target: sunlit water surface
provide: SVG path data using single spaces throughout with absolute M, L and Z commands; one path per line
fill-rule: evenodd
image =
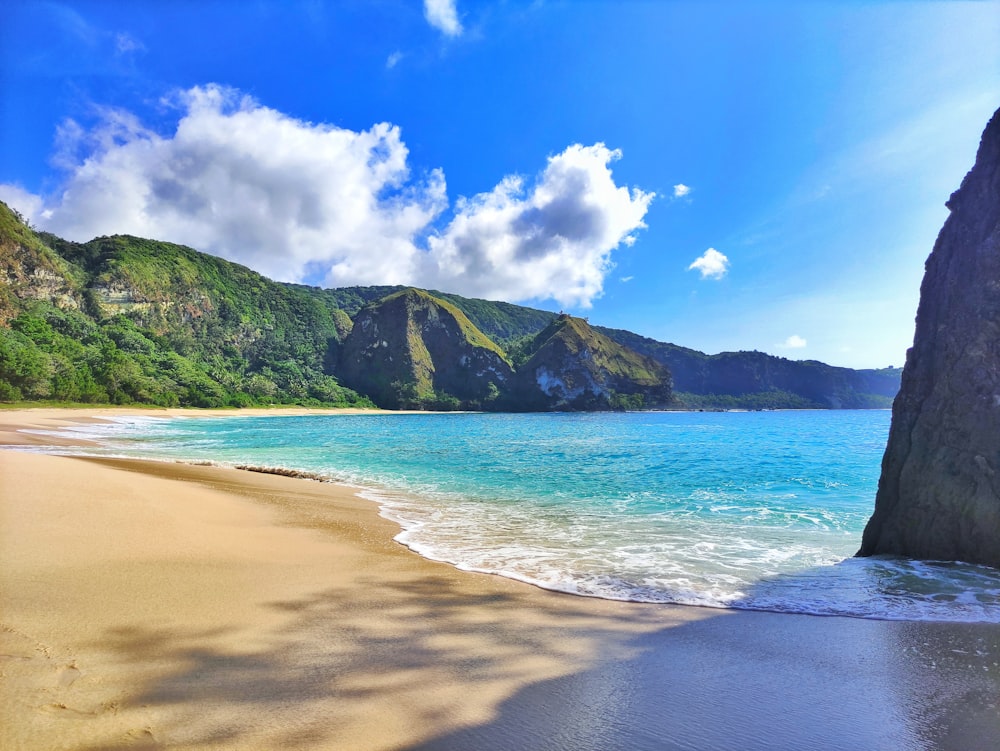
M 293 469 L 356 486 L 381 506 L 383 514 L 403 525 L 398 540 L 421 554 L 465 569 L 499 574 L 555 590 L 614 599 L 892 619 L 1000 622 L 1000 571 L 970 565 L 853 558 L 872 508 L 890 419 L 889 411 L 791 411 L 750 413 L 504 414 L 412 414 L 181 418 L 130 418 L 72 431 L 98 441 L 101 448 L 67 449 L 86 453 Z

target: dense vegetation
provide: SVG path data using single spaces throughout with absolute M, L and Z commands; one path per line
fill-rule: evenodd
M 626 347 L 650 357 L 670 369 L 676 392 L 683 395 L 683 405 L 690 408 L 792 409 L 801 408 L 831 408 L 864 409 L 890 407 L 900 384 L 901 368 L 858 370 L 832 366 L 816 361 L 793 361 L 759 352 L 725 352 L 713 355 L 643 337 L 628 331 L 598 327 L 598 331 Z
M 0 400 L 39 399 L 122 404 L 141 403 L 169 406 L 248 406 L 264 404 L 370 405 L 370 401 L 341 386 L 326 365 L 330 350 L 350 329 L 350 319 L 317 290 L 273 283 L 244 267 L 179 246 L 122 236 L 99 238 L 84 244 L 70 243 L 50 235 L 35 235 L 6 207 L 0 207 L 0 270 L 9 282 L 3 288 L 4 317 L 0 322 Z
M 0 202 L 0 401 L 47 400 L 98 403 L 145 403 L 169 406 L 370 405 L 372 400 L 343 385 L 345 344 L 359 315 L 406 288 L 395 286 L 355 287 L 328 290 L 273 282 L 245 267 L 177 245 L 126 236 L 100 237 L 85 243 L 71 243 L 48 233 L 35 233 L 19 216 Z M 724 353 L 711 356 L 622 330 L 594 328 L 609 341 L 648 358 L 671 372 L 680 407 L 692 408 L 888 407 L 899 385 L 899 369 L 856 371 L 815 362 L 795 362 L 757 352 Z M 526 371 L 542 345 L 539 335 L 560 318 L 555 312 L 431 291 L 436 306 L 459 323 L 458 335 L 478 351 L 494 353 L 515 371 Z M 504 388 L 499 376 L 486 396 L 457 395 L 470 385 L 436 372 L 411 383 L 401 376 L 389 380 L 390 391 L 366 388 L 363 377 L 350 383 L 389 406 L 441 408 L 470 407 L 525 409 L 527 404 L 493 391 Z M 607 388 L 612 408 L 638 408 L 647 402 L 629 384 L 643 381 L 635 374 L 650 367 L 630 363 L 619 371 L 628 375 Z M 599 349 L 597 333 L 587 333 L 585 339 Z M 604 374 L 620 372 L 606 362 Z M 522 390 L 527 376 L 515 379 Z

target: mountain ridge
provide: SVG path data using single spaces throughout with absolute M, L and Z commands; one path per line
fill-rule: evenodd
M 493 406 L 515 375 L 501 348 L 477 329 L 457 307 L 423 290 L 407 288 L 364 306 L 358 311 L 351 331 L 340 349 L 336 370 L 347 385 L 369 396 L 377 403 L 394 408 L 424 407 L 481 409 Z
M 370 399 L 343 384 L 341 356 L 361 310 L 410 288 L 399 286 L 351 287 L 329 289 L 274 282 L 244 266 L 179 245 L 123 235 L 76 243 L 33 230 L 0 202 L 0 401 L 54 399 L 119 403 L 142 402 L 167 405 L 234 406 L 275 403 L 369 405 Z M 808 361 L 798 362 L 759 353 L 705 354 L 622 330 L 593 326 L 593 332 L 670 370 L 679 399 L 672 406 L 686 408 L 769 407 L 887 407 L 898 386 L 898 371 L 856 371 Z M 530 360 L 538 333 L 561 317 L 556 313 L 509 303 L 488 301 L 432 290 L 420 291 L 458 312 L 508 365 L 516 370 Z M 497 408 L 524 408 L 509 399 L 490 401 Z M 454 406 L 453 394 L 446 394 L 442 407 Z M 471 405 L 478 399 L 458 399 Z
M 531 355 L 518 372 L 522 397 L 527 404 L 536 404 L 549 409 L 641 408 L 669 406 L 672 400 L 672 380 L 669 370 L 652 359 L 620 345 L 594 329 L 586 320 L 565 314 L 561 314 L 535 336 L 530 346 Z

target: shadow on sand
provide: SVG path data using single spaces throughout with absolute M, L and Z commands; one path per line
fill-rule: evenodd
M 129 704 L 165 709 L 171 721 L 154 735 L 164 746 L 440 750 L 475 750 L 810 749 L 994 749 L 1000 734 L 1000 625 L 916 623 L 631 605 L 603 607 L 579 597 L 512 595 L 509 587 L 473 594 L 454 575 L 418 577 L 388 585 L 325 590 L 305 599 L 268 604 L 268 609 L 284 616 L 282 626 L 237 654 L 213 644 L 216 638 L 233 634 L 125 629 L 110 632 L 101 647 L 120 663 L 162 666 Z

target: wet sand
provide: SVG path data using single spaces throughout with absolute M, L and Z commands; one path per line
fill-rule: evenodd
M 398 528 L 349 489 L 331 484 L 227 469 L 166 463 L 60 457 L 13 449 L 0 451 L 0 749 L 732 749 L 995 749 L 1000 738 L 1000 626 L 871 621 L 609 602 L 552 593 L 503 578 L 465 573 L 421 558 L 391 540 Z M 108 410 L 0 410 L 0 444 L 37 447 L 54 441 L 17 428 L 47 429 L 116 413 Z

